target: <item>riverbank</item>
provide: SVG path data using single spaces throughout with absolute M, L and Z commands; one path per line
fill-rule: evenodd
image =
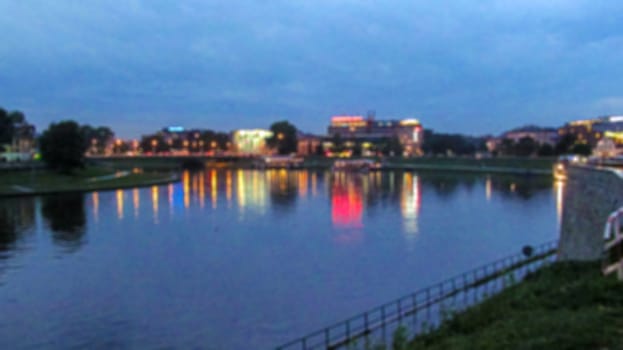
M 152 173 L 146 172 L 138 173 L 118 171 L 106 168 L 89 167 L 77 171 L 71 175 L 62 174 L 48 170 L 16 171 L 0 173 L 0 196 L 13 196 L 36 195 L 70 192 L 81 192 L 101 190 L 108 190 L 149 186 L 169 183 L 180 180 L 178 175 L 167 173 Z
M 466 172 L 497 173 L 527 175 L 552 175 L 552 171 L 556 158 L 506 157 L 487 158 L 461 157 L 421 157 L 413 158 L 391 157 L 383 158 L 370 158 L 381 162 L 385 170 L 426 170 L 456 172 Z M 253 168 L 257 166 L 257 160 L 253 158 L 243 158 L 217 159 L 206 157 L 179 156 L 175 157 L 112 157 L 90 159 L 96 164 L 121 169 L 138 168 L 160 170 L 177 170 L 189 167 L 227 168 L 242 169 Z M 336 159 L 317 156 L 307 156 L 304 160 L 301 168 L 324 170 L 330 169 Z
M 416 337 L 405 349 L 573 349 L 623 349 L 623 284 L 614 278 L 606 278 L 601 275 L 599 263 L 579 263 L 565 262 L 552 265 L 539 271 L 521 283 L 506 290 L 482 303 L 459 314 L 432 333 Z
M 417 158 L 387 158 L 383 163 L 385 168 L 393 170 L 425 170 L 444 171 L 467 172 L 500 173 L 526 175 L 551 175 L 556 158 L 533 158 L 527 157 L 523 158 L 513 157 L 485 158 L 461 157 L 421 157 Z

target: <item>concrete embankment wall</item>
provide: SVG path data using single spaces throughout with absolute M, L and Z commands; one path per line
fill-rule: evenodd
M 606 221 L 609 214 L 623 205 L 623 176 L 620 171 L 603 168 L 603 169 L 579 166 L 570 166 L 567 172 L 568 179 L 565 186 L 563 210 L 559 252 L 560 250 L 559 260 L 600 260 L 604 244 L 603 232 Z

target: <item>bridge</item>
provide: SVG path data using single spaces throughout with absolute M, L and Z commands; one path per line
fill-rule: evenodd
M 149 169 L 166 168 L 166 169 L 179 168 L 201 168 L 207 165 L 234 165 L 241 168 L 293 168 L 300 167 L 305 159 L 300 157 L 278 156 L 241 155 L 225 154 L 208 155 L 204 154 L 190 154 L 188 155 L 152 155 L 130 156 L 90 156 L 86 159 L 92 163 L 124 168 L 132 168 L 136 167 Z

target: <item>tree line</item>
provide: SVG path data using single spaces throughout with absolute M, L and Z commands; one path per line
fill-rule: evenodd
M 138 147 L 144 152 L 159 153 L 168 152 L 174 149 L 185 149 L 192 153 L 222 150 L 228 150 L 231 142 L 229 133 L 206 130 L 199 131 L 189 139 L 167 139 L 160 133 L 143 136 L 137 146 L 122 142 L 113 142 L 115 134 L 109 127 L 101 126 L 81 125 L 73 120 L 66 120 L 52 124 L 39 136 L 38 145 L 42 158 L 49 167 L 64 172 L 69 172 L 76 167 L 84 167 L 85 153 L 104 155 L 112 144 L 114 153 L 124 153 Z M 551 156 L 570 153 L 588 155 L 592 152 L 590 145 L 578 142 L 574 135 L 566 134 L 561 137 L 555 145 L 541 144 L 529 137 L 521 138 L 516 142 L 511 139 L 503 139 L 493 155 L 518 156 Z M 483 137 L 475 137 L 458 134 L 439 133 L 426 128 L 422 148 L 424 154 L 435 155 L 473 155 L 478 152 L 487 152 L 487 139 Z M 272 136 L 266 140 L 267 145 L 279 154 L 285 155 L 297 152 L 297 127 L 284 119 L 271 124 Z M 24 113 L 17 111 L 8 112 L 0 107 L 0 145 L 12 143 L 18 125 L 27 122 Z M 388 137 L 366 143 L 367 150 L 375 154 L 389 156 L 402 154 L 404 149 L 398 137 Z M 362 156 L 363 141 L 345 140 L 336 134 L 331 140 L 331 149 L 324 149 L 322 143 L 313 151 L 319 155 L 324 155 L 326 151 L 339 152 L 349 149 L 353 156 Z

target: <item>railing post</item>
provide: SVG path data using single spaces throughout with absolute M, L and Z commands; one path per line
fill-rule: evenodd
M 347 321 L 346 322 L 346 337 L 349 343 L 350 341 L 350 320 L 349 320 Z
M 385 315 L 385 306 L 384 304 L 381 308 L 381 316 L 383 328 L 385 328 L 385 322 L 386 324 Z
M 331 328 L 327 327 L 324 332 L 325 336 L 325 347 L 328 348 L 329 348 L 330 344 L 330 329 Z

